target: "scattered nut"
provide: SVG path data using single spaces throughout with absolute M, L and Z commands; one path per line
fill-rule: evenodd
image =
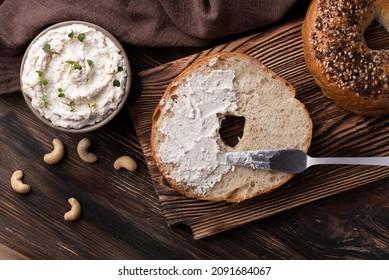
M 53 143 L 54 148 L 52 152 L 45 154 L 43 160 L 48 164 L 55 164 L 59 162 L 63 157 L 65 152 L 65 148 L 63 143 L 62 141 L 58 139 L 54 139 L 52 143 Z
M 120 156 L 114 163 L 114 168 L 117 170 L 124 168 L 132 172 L 134 172 L 137 168 L 137 164 L 131 157 L 127 156 Z
M 91 153 L 90 153 L 86 150 L 91 146 L 91 142 L 88 138 L 84 138 L 78 143 L 77 148 L 77 152 L 80 158 L 84 161 L 88 163 L 93 163 L 97 161 L 98 159 L 98 158 L 95 154 Z
M 15 192 L 24 194 L 29 192 L 30 190 L 30 185 L 26 184 L 24 184 L 21 180 L 22 176 L 23 178 L 23 172 L 20 170 L 16 170 L 11 177 L 11 185 Z
M 71 210 L 65 213 L 64 215 L 64 219 L 67 221 L 74 221 L 78 219 L 81 213 L 81 206 L 77 199 L 73 198 L 69 198 L 68 201 L 71 206 Z

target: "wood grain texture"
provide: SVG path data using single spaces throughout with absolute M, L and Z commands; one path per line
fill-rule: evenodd
M 29 110 L 21 94 L 0 95 L 0 257 L 16 259 L 22 258 L 41 259 L 223 259 L 389 259 L 389 213 L 388 209 L 389 183 L 384 174 L 374 174 L 384 179 L 370 178 L 371 183 L 325 198 L 228 230 L 222 225 L 222 232 L 194 241 L 192 231 L 185 225 L 168 226 L 165 218 L 167 214 L 178 223 L 187 222 L 185 215 L 192 215 L 193 226 L 201 227 L 196 219 L 215 211 L 226 209 L 237 210 L 229 204 L 217 204 L 204 202 L 200 208 L 194 200 L 189 208 L 188 201 L 180 198 L 167 187 L 158 191 L 165 198 L 161 208 L 139 140 L 143 135 L 132 126 L 133 111 L 130 118 L 127 110 L 123 110 L 106 126 L 96 131 L 80 135 L 62 133 L 41 124 Z M 314 137 L 319 146 L 311 151 L 316 155 L 381 154 L 383 143 L 387 141 L 385 129 L 387 122 L 385 118 L 356 118 L 346 114 L 336 115 L 336 108 L 315 94 L 311 96 L 300 95 L 316 116 L 316 127 L 323 137 Z M 153 103 L 158 101 L 148 98 L 149 94 L 158 96 L 164 88 L 154 78 L 153 73 L 157 74 L 167 84 L 165 68 L 175 67 L 177 58 L 183 58 L 183 67 L 198 56 L 206 48 L 145 48 L 125 46 L 134 73 L 143 73 L 141 77 L 135 74 L 129 102 L 141 93 L 142 86 L 146 86 L 148 93 L 141 96 Z M 66 156 L 58 165 L 48 166 L 42 160 L 43 154 L 52 148 L 51 140 L 55 137 L 62 139 L 66 147 Z M 91 150 L 100 157 L 96 164 L 90 165 L 84 163 L 77 157 L 76 146 L 79 140 L 87 135 L 93 142 Z M 25 181 L 33 188 L 28 195 L 19 195 L 12 191 L 9 180 L 12 173 L 18 167 L 25 172 Z M 64 222 L 63 215 L 69 208 L 67 201 L 70 195 L 77 197 L 81 203 L 83 211 L 79 220 L 74 223 Z M 114 159 L 126 153 L 135 158 L 139 167 L 135 173 L 114 170 L 112 166 Z M 315 84 L 303 82 L 307 79 L 293 73 L 292 67 L 301 68 L 301 63 L 291 64 L 284 70 L 281 63 L 279 68 L 293 76 L 300 92 L 316 92 Z M 325 174 L 318 168 L 308 176 L 322 184 L 326 182 Z M 338 173 L 339 180 L 351 186 L 354 180 L 362 180 L 363 174 L 345 179 Z M 305 182 L 304 176 L 296 179 L 294 189 Z M 249 38 L 241 38 L 242 48 L 249 42 Z M 141 81 L 147 80 L 143 74 L 149 75 L 149 83 L 141 85 Z M 253 33 L 251 37 L 261 40 L 262 35 Z M 266 48 L 266 41 L 259 52 L 270 52 Z M 348 124 L 350 120 L 359 126 L 355 129 Z M 153 109 L 153 104 L 144 104 L 144 108 Z M 329 119 L 323 114 L 324 110 L 333 116 Z M 136 111 L 141 115 L 145 113 L 141 107 Z M 358 137 L 350 137 L 349 133 L 357 133 Z M 377 139 L 371 142 L 370 132 Z M 273 38 L 265 34 L 263 40 Z M 383 44 L 379 39 L 373 44 Z M 331 181 L 338 184 L 334 176 Z M 186 57 L 195 53 L 194 58 Z M 379 168 L 377 172 L 386 173 Z
M 386 193 L 389 180 L 389 169 L 384 167 L 342 166 L 313 167 L 302 174 L 297 175 L 280 189 L 239 204 L 207 202 L 184 197 L 174 191 L 163 178 L 152 160 L 149 141 L 152 113 L 167 86 L 174 77 L 199 58 L 211 53 L 226 51 L 243 52 L 254 56 L 278 74 L 291 82 L 296 89 L 298 99 L 304 103 L 311 115 L 314 125 L 313 141 L 309 153 L 312 156 L 389 156 L 389 147 L 387 143 L 389 136 L 389 117 L 381 117 L 376 118 L 359 116 L 345 111 L 323 96 L 306 67 L 303 55 L 301 35 L 301 21 L 296 21 L 263 33 L 254 34 L 154 68 L 138 74 L 142 85 L 140 98 L 130 108 L 132 119 L 166 220 L 169 225 L 184 224 L 191 227 L 195 239 L 199 239 L 261 219 L 271 216 L 302 205 L 356 188 L 376 183 L 384 185 Z M 389 48 L 389 39 L 385 30 L 381 27 L 375 24 L 366 32 L 366 41 L 371 48 Z M 388 206 L 384 216 L 389 219 Z
M 0 244 L 0 260 L 11 260 L 9 259 L 16 260 L 27 260 L 28 258 L 9 248 L 4 245 Z

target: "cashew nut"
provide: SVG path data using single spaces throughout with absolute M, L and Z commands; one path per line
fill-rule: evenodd
M 62 141 L 58 139 L 54 139 L 52 143 L 53 143 L 54 148 L 52 152 L 45 154 L 43 160 L 48 164 L 55 164 L 59 162 L 63 157 L 65 152 L 65 148 L 63 143 Z
M 11 185 L 15 192 L 16 191 L 18 193 L 22 193 L 24 194 L 29 192 L 30 190 L 30 185 L 26 184 L 24 184 L 21 180 L 22 176 L 23 178 L 23 172 L 20 170 L 16 170 L 11 177 Z
M 137 164 L 131 157 L 127 156 L 120 156 L 114 163 L 114 167 L 117 171 L 118 170 L 122 168 L 126 168 L 128 170 L 133 172 L 134 171 L 137 169 Z
M 71 206 L 71 210 L 65 213 L 64 215 L 64 219 L 67 221 L 74 221 L 78 219 L 81 213 L 81 206 L 77 199 L 73 198 L 69 198 L 68 201 Z
M 90 154 L 87 150 L 91 145 L 92 144 L 90 140 L 88 138 L 84 138 L 78 143 L 77 148 L 77 152 L 80 158 L 84 161 L 88 163 L 93 163 L 97 161 L 98 159 L 98 158 L 95 154 L 91 153 Z

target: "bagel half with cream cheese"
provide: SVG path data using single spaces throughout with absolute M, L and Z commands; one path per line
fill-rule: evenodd
M 367 46 L 364 37 L 364 32 L 375 19 L 389 31 L 389 0 L 341 0 L 337 1 L 321 0 L 313 0 L 307 12 L 303 25 L 302 33 L 305 59 L 306 63 L 316 82 L 326 96 L 342 107 L 357 114 L 376 116 L 389 114 L 389 49 L 373 50 Z
M 292 148 L 308 151 L 312 135 L 312 121 L 304 105 L 296 99 L 293 86 L 270 70 L 253 57 L 238 53 L 217 53 L 200 59 L 185 70 L 170 83 L 153 114 L 151 137 L 151 149 L 154 160 L 159 170 L 174 189 L 189 197 L 207 200 L 238 202 L 275 189 L 289 180 L 293 175 L 289 173 L 251 169 L 251 168 L 219 164 L 217 154 L 223 152 L 255 150 L 282 149 Z M 226 116 L 245 117 L 243 135 L 234 147 L 227 145 L 219 135 L 221 123 Z

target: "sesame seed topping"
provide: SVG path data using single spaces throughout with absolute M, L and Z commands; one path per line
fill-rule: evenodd
M 369 96 L 376 97 L 382 93 L 389 96 L 389 78 L 386 72 L 388 68 L 389 58 L 389 50 L 371 50 L 365 45 L 362 33 L 363 26 L 363 22 L 362 18 L 366 18 L 370 7 L 374 4 L 373 0 L 318 0 L 317 16 L 315 22 L 315 30 L 310 38 L 315 52 L 315 58 L 319 64 L 323 66 L 326 76 L 330 83 L 336 84 L 339 87 L 353 91 L 359 96 Z

